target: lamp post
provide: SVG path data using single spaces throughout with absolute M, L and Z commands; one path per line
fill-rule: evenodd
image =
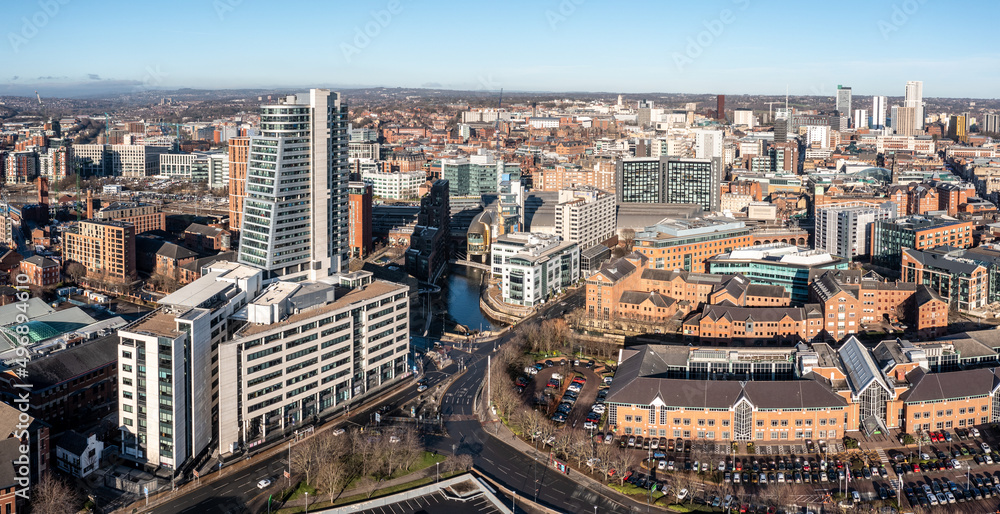
M 437 462 L 435 463 L 436 467 L 436 483 L 439 482 L 439 462 Z
M 307 490 L 305 493 L 305 514 L 308 514 L 308 498 L 309 496 Z

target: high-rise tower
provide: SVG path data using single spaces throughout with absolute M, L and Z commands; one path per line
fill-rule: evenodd
M 851 116 L 853 115 L 852 108 L 852 91 L 851 87 L 845 87 L 841 85 L 838 85 L 836 100 L 836 110 L 842 115 Z
M 260 136 L 251 137 L 240 245 L 239 262 L 265 270 L 265 280 L 317 280 L 339 272 L 347 266 L 349 249 L 347 109 L 339 94 L 325 89 L 312 89 L 309 93 L 289 96 L 272 105 L 261 105 Z
M 922 81 L 907 81 L 905 89 L 904 106 L 914 108 L 914 128 L 917 133 L 922 132 L 924 127 L 924 105 L 922 91 L 923 84 Z
M 871 128 L 876 129 L 883 129 L 886 125 L 887 103 L 887 98 L 884 96 L 873 96 L 872 119 Z

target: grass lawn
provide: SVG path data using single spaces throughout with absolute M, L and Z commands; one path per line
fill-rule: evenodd
M 301 481 L 298 486 L 291 494 L 288 499 L 293 500 L 301 498 L 304 498 L 306 492 L 315 499 L 316 495 L 316 488 L 308 484 L 305 481 Z
M 405 475 L 422 470 L 435 465 L 435 463 L 443 462 L 446 460 L 446 456 L 441 454 L 433 454 L 435 453 L 425 451 L 420 459 L 414 463 L 409 470 L 403 469 L 396 472 L 389 478 L 391 479 L 398 478 Z
M 316 510 L 368 500 L 394 494 L 403 491 L 423 486 L 435 482 L 435 477 L 429 477 L 389 487 L 379 489 L 369 498 L 364 493 L 340 498 L 331 504 L 329 501 L 324 501 L 310 502 L 310 509 Z M 279 510 L 276 514 L 288 514 L 301 513 L 305 512 L 304 506 L 300 507 L 290 507 Z M 441 474 L 441 480 L 463 473 L 465 471 L 455 471 Z

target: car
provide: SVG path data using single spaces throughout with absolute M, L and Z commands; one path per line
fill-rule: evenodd
M 777 475 L 777 483 L 785 483 L 785 476 L 783 472 L 778 472 Z
M 739 484 L 741 481 L 741 473 L 733 473 L 732 478 L 733 485 L 734 484 Z
M 607 445 L 612 444 L 614 437 L 613 435 L 609 433 L 604 436 L 604 443 Z
M 665 470 L 667 465 L 667 461 L 662 459 L 660 460 L 659 460 L 657 465 L 657 469 L 661 471 Z
M 988 444 L 984 442 L 983 441 L 980 445 L 980 446 L 985 453 L 989 453 L 991 450 Z
M 601 418 L 601 415 L 595 412 L 591 412 L 589 413 L 588 413 L 585 419 L 588 421 L 597 422 L 599 422 Z
M 682 488 L 676 495 L 678 502 L 682 502 L 688 495 L 688 491 L 686 488 Z
M 603 378 L 603 381 L 605 385 L 611 385 L 612 381 L 613 381 L 613 377 L 609 376 L 607 376 Z
M 652 438 L 651 442 L 650 443 L 650 449 L 654 450 L 659 449 L 659 438 Z
M 946 442 L 952 442 L 953 440 L 952 436 L 951 435 L 948 431 L 943 431 L 942 433 Z
M 424 384 L 417 386 L 417 392 L 422 392 L 427 390 L 428 388 L 428 386 Z
M 636 440 L 636 436 L 628 436 L 627 441 L 627 446 L 630 447 L 634 447 L 635 445 Z M 641 437 L 639 440 L 640 440 L 641 443 Z
M 268 478 L 265 478 L 260 480 L 257 484 L 258 489 L 264 489 L 271 485 L 272 481 Z
M 533 366 L 535 369 L 537 375 L 537 372 L 542 370 L 543 368 L 544 370 L 545 365 L 541 363 L 537 363 Z
M 972 437 L 980 437 L 980 431 L 976 428 L 973 428 L 969 429 L 970 434 L 971 432 Z
M 550 419 L 554 422 L 557 423 L 565 423 L 567 419 L 566 415 L 560 412 L 556 412 L 558 413 L 553 414 Z
M 708 461 L 704 461 L 701 465 L 701 470 L 702 472 L 706 472 L 709 471 L 709 463 Z
M 851 490 L 851 496 L 854 503 L 858 503 L 862 500 L 861 499 L 859 492 L 855 490 Z
M 983 457 L 987 465 L 993 464 L 994 462 L 990 454 L 984 454 L 984 456 Z
M 761 485 L 766 485 L 767 483 L 767 475 L 764 473 L 760 473 L 758 483 Z
M 587 381 L 586 377 L 582 376 L 577 376 L 571 381 L 574 383 L 580 384 L 581 385 L 585 385 Z
M 583 428 L 586 430 L 596 430 L 598 427 L 597 423 L 588 420 L 584 422 Z
M 337 436 L 343 435 L 345 433 L 345 429 L 343 428 L 338 428 L 334 430 L 333 429 L 332 435 Z
M 582 388 L 577 384 L 571 384 L 571 385 L 567 387 L 567 391 L 570 391 L 578 393 L 580 392 Z

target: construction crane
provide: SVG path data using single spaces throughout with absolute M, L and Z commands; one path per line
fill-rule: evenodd
M 783 103 L 779 101 L 775 102 L 771 101 L 773 102 L 766 102 L 769 106 L 769 117 L 773 119 L 773 105 L 775 104 L 779 104 Z
M 43 105 L 43 103 L 37 90 L 35 92 L 37 100 L 39 105 Z

